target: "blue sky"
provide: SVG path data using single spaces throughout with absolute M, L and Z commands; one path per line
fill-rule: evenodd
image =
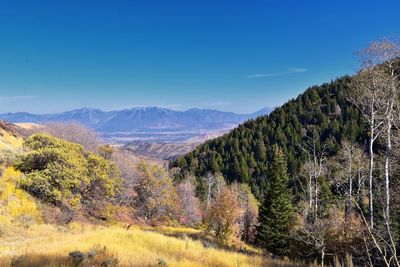
M 210 108 L 245 113 L 254 111 L 264 106 L 277 106 L 296 96 L 309 86 L 329 81 L 341 75 L 354 73 L 358 67 L 356 52 L 378 37 L 400 34 L 399 14 L 400 1 L 300 1 L 296 0 L 208 1 L 169 0 L 151 1 L 0 1 L 0 112 L 27 111 L 37 113 L 55 112 L 84 107 L 90 107 L 108 110 L 153 105 L 182 110 L 192 107 Z

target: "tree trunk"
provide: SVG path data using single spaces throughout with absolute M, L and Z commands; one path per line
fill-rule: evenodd
M 314 218 L 315 220 L 318 216 L 318 176 L 316 173 L 314 176 Z
M 313 192 L 312 184 L 313 182 L 311 173 L 310 172 L 309 181 L 309 208 L 311 213 L 313 207 L 312 203 L 313 205 L 312 201 L 313 203 L 313 194 L 312 190 Z
M 315 218 L 319 217 L 318 216 L 318 179 L 319 178 L 315 177 L 315 181 L 314 196 L 315 199 L 314 202 Z
M 349 222 L 349 218 L 352 208 L 352 191 L 353 191 L 352 187 L 353 183 L 352 174 L 352 147 L 350 147 L 349 150 L 348 161 L 349 159 L 349 170 L 348 168 L 349 174 L 348 172 L 349 178 L 348 176 L 349 189 L 346 202 L 345 213 L 345 219 L 347 223 Z
M 390 189 L 389 184 L 390 180 L 389 173 L 390 155 L 391 151 L 391 122 L 388 122 L 387 129 L 387 135 L 386 139 L 387 145 L 386 143 L 385 162 L 384 168 L 385 182 L 385 217 L 387 222 L 391 221 L 390 220 L 390 216 L 389 212 L 390 208 Z
M 369 155 L 370 159 L 369 168 L 369 212 L 370 226 L 372 230 L 374 227 L 374 218 L 373 197 L 373 178 L 374 158 L 373 145 L 375 136 L 374 133 L 374 118 L 372 115 L 372 120 L 371 124 L 369 146 Z
M 353 266 L 352 253 L 350 252 L 346 252 L 345 259 L 346 267 L 353 267 L 354 265 Z
M 342 267 L 342 266 L 338 258 L 338 255 L 336 254 L 334 254 L 333 265 L 335 267 Z
M 208 188 L 207 197 L 206 210 L 208 211 L 210 203 L 211 203 L 211 194 L 212 182 L 213 184 L 212 179 L 211 175 L 210 177 L 209 175 L 207 181 L 208 185 L 207 183 Z

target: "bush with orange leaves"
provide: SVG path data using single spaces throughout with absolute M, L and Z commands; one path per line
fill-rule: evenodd
M 207 233 L 213 233 L 220 244 L 236 247 L 240 247 L 241 243 L 240 238 L 241 233 L 239 224 L 243 211 L 239 202 L 238 199 L 237 191 L 233 190 L 226 186 L 223 186 L 212 201 L 206 212 L 205 219 L 204 221 Z
M 332 211 L 330 219 L 331 223 L 330 251 L 340 260 L 345 259 L 349 255 L 356 254 L 360 252 L 355 249 L 357 248 L 361 248 L 365 245 L 364 242 L 364 225 L 360 216 L 356 211 L 350 211 L 345 213 L 344 209 L 336 208 Z

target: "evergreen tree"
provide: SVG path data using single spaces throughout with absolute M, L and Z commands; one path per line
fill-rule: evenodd
M 257 140 L 257 144 L 256 153 L 258 154 L 256 154 L 259 161 L 265 161 L 266 159 L 266 147 L 264 143 L 260 140 Z
M 287 255 L 289 251 L 289 232 L 294 210 L 292 204 L 292 193 L 288 186 L 288 179 L 286 159 L 281 149 L 276 145 L 272 145 L 272 153 L 273 157 L 270 169 L 269 179 L 269 183 L 262 207 L 259 214 L 259 218 L 260 224 L 257 230 L 257 242 L 267 250 L 277 255 Z

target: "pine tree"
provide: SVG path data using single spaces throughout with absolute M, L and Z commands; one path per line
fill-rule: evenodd
M 257 230 L 257 242 L 270 252 L 280 256 L 288 254 L 289 250 L 289 232 L 294 210 L 292 204 L 292 193 L 288 186 L 287 161 L 281 149 L 276 145 L 272 145 L 272 153 L 273 157 L 269 174 L 269 183 L 259 215 L 260 224 Z
M 266 149 L 265 144 L 261 141 L 263 140 L 257 140 L 257 146 L 256 151 L 257 155 L 256 153 L 258 159 L 260 160 L 258 161 L 265 161 L 266 159 Z

